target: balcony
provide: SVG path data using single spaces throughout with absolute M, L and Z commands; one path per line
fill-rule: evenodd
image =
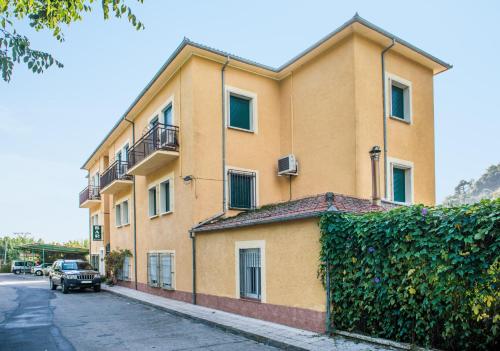
M 79 197 L 79 207 L 82 208 L 91 208 L 101 203 L 101 198 L 99 188 L 98 186 L 88 185 L 84 190 L 80 192 Z
M 123 190 L 129 189 L 132 184 L 132 176 L 127 174 L 128 167 L 128 163 L 124 161 L 117 160 L 108 167 L 104 172 L 100 178 L 101 189 L 99 193 L 106 194 L 114 194 Z
M 170 125 L 158 124 L 152 128 L 128 150 L 128 174 L 133 175 L 147 175 L 151 173 L 179 157 L 179 143 L 178 141 L 179 127 Z

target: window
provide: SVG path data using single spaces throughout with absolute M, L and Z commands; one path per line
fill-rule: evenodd
M 129 215 L 128 200 L 121 203 L 121 221 L 122 225 L 126 225 L 129 224 Z
M 173 280 L 174 272 L 174 253 L 170 252 L 149 252 L 147 258 L 148 256 L 148 284 L 153 287 L 160 287 L 164 289 L 174 289 L 174 278 Z
M 229 178 L 229 207 L 235 209 L 251 209 L 256 207 L 256 173 L 252 172 L 232 170 L 228 171 Z
M 158 261 L 159 256 L 158 253 L 148 253 L 147 255 L 148 263 L 147 268 L 148 266 L 148 285 L 149 285 L 153 287 L 159 287 L 159 259 Z
M 99 216 L 98 214 L 94 214 L 96 215 L 91 216 L 91 223 L 92 229 L 95 225 L 99 225 Z
M 158 215 L 157 206 L 157 190 L 155 185 L 154 187 L 150 188 L 148 192 L 149 196 L 149 216 L 152 217 Z
M 91 256 L 91 262 L 90 262 L 94 270 L 99 270 L 99 255 L 93 254 Z
M 230 94 L 230 111 L 229 126 L 232 127 L 247 130 L 252 130 L 251 122 L 251 99 L 246 98 Z
M 261 255 L 260 248 L 239 249 L 239 251 L 240 289 L 240 297 L 256 299 L 261 299 Z
M 169 125 L 173 125 L 172 106 L 172 104 L 170 104 L 162 111 L 164 124 Z
M 226 101 L 227 107 L 226 111 L 227 127 L 257 133 L 258 118 L 258 114 L 257 95 L 252 92 L 242 90 L 234 87 L 226 86 Z
M 129 256 L 125 256 L 122 268 L 118 271 L 118 277 L 117 277 L 119 280 L 128 281 L 130 280 L 130 271 L 131 261 Z
M 115 204 L 115 223 L 117 227 L 122 225 L 121 216 L 121 204 L 117 204 L 116 206 Z
M 389 85 L 390 107 L 390 116 L 396 119 L 405 121 L 411 123 L 411 93 L 412 87 L 410 82 L 399 77 L 393 75 L 389 75 Z
M 160 209 L 161 213 L 167 213 L 171 211 L 170 198 L 170 180 L 168 180 L 161 183 L 160 184 Z
M 413 203 L 413 165 L 411 162 L 403 161 L 398 161 L 391 163 L 391 180 L 392 200 L 396 202 L 405 203 Z
M 150 120 L 149 125 L 149 129 L 151 129 L 155 127 L 159 122 L 159 116 L 157 115 L 155 116 Z
M 166 289 L 173 289 L 173 253 L 159 253 L 160 263 L 160 287 Z

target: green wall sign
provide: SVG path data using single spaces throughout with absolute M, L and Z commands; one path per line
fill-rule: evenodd
M 93 240 L 96 241 L 102 241 L 102 226 L 100 225 L 93 225 Z

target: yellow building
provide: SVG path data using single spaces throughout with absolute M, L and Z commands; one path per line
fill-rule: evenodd
M 360 212 L 385 209 L 396 203 L 435 203 L 433 77 L 451 66 L 357 16 L 280 67 L 272 68 L 185 39 L 131 105 L 82 166 L 88 172 L 89 186 L 80 195 L 80 207 L 89 208 L 92 263 L 103 271 L 103 257 L 108 250 L 129 249 L 134 255 L 125 264 L 122 274 L 123 285 L 160 295 L 313 330 L 323 330 L 325 315 L 325 291 L 316 276 L 319 251 L 318 216 L 327 209 Z M 372 200 L 372 169 L 368 152 L 375 144 L 382 148 L 382 203 Z

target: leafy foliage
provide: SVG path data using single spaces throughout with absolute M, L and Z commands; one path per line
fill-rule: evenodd
M 123 267 L 124 262 L 126 257 L 131 257 L 132 255 L 131 251 L 127 249 L 123 250 L 114 250 L 107 254 L 105 257 L 106 274 L 111 284 L 116 284 L 117 279 L 119 272 Z
M 490 166 L 484 174 L 477 180 L 461 180 L 455 188 L 454 194 L 447 197 L 443 202 L 444 205 L 453 206 L 463 204 L 469 204 L 477 202 L 483 199 L 491 199 L 500 198 L 500 162 L 499 164 Z
M 321 232 L 321 264 L 318 273 L 325 279 L 325 268 L 329 267 L 332 310 L 331 322 L 334 328 L 365 333 L 375 336 L 451 350 L 497 350 L 500 321 L 500 292 L 499 288 L 500 268 L 499 254 L 500 246 L 500 199 L 491 201 L 485 200 L 476 204 L 450 208 L 444 207 L 426 208 L 422 206 L 403 207 L 385 213 L 372 213 L 361 215 L 330 213 L 323 216 L 320 222 Z
M 48 53 L 32 49 L 29 39 L 25 36 L 19 34 L 14 27 L 14 21 L 27 20 L 30 26 L 37 31 L 44 30 L 49 30 L 58 41 L 64 41 L 64 36 L 61 25 L 68 25 L 74 22 L 82 20 L 84 14 L 92 11 L 94 4 L 100 1 L 104 19 L 108 19 L 112 16 L 119 18 L 125 17 L 138 31 L 145 27 L 135 16 L 125 0 L 0 0 L 0 68 L 3 80 L 10 81 L 15 63 L 24 63 L 33 73 L 41 73 L 54 64 L 59 67 L 63 67 L 62 63 L 56 60 Z M 144 0 L 135 0 L 141 4 Z

